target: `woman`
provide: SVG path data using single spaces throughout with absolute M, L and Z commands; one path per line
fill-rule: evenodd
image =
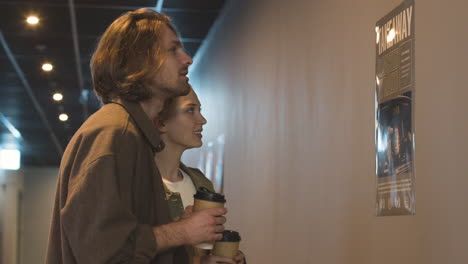
M 166 195 L 169 205 L 171 217 L 175 221 L 179 220 L 187 206 L 192 206 L 194 201 L 193 196 L 198 188 L 204 187 L 214 192 L 213 183 L 206 178 L 200 170 L 187 167 L 180 162 L 182 154 L 186 149 L 202 147 L 202 133 L 203 127 L 207 122 L 201 113 L 201 105 L 195 92 L 192 89 L 189 94 L 185 96 L 180 96 L 166 102 L 164 107 L 157 120 L 154 120 L 155 125 L 161 134 L 161 138 L 165 144 L 165 148 L 155 156 L 155 160 L 165 183 Z M 234 260 L 222 257 L 212 256 L 203 256 L 200 262 L 206 264 L 213 263 L 244 264 L 245 260 L 243 254 L 239 251 Z M 193 248 L 189 249 L 190 255 L 193 255 Z

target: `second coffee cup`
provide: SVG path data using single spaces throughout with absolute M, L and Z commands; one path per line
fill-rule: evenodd
M 218 256 L 227 257 L 232 259 L 237 254 L 241 238 L 238 232 L 230 230 L 226 230 L 223 232 L 223 236 L 221 240 L 215 242 L 214 247 L 212 253 L 213 255 Z

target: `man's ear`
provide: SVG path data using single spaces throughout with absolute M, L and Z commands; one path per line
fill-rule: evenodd
M 158 116 L 156 117 L 152 120 L 152 121 L 158 131 L 162 134 L 167 132 L 167 128 L 164 121 L 160 119 L 160 117 Z

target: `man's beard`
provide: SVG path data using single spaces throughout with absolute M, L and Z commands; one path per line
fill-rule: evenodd
M 162 89 L 167 89 L 168 92 L 172 92 L 173 96 L 173 97 L 184 96 L 188 95 L 191 89 L 191 86 L 188 82 L 184 84 L 180 86 L 178 86 L 177 88 L 171 87 L 173 88 L 166 87 Z
M 190 84 L 187 82 L 183 84 L 176 87 L 173 85 L 163 84 L 165 83 L 156 84 L 156 87 L 159 87 L 157 91 L 153 91 L 153 96 L 162 96 L 166 98 L 171 98 L 188 95 L 191 89 L 192 89 Z

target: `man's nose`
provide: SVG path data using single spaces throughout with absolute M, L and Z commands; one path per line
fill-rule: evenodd
M 191 56 L 189 55 L 184 51 L 184 53 L 183 64 L 188 66 L 194 63 L 193 62 L 193 61 Z

